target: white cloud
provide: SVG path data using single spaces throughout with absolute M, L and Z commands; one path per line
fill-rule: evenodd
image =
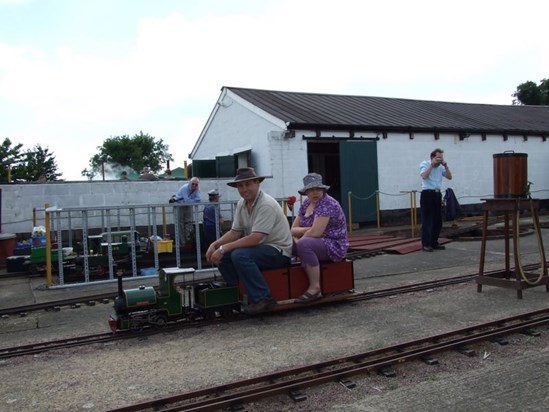
M 516 85 L 528 80 L 538 81 L 548 77 L 549 51 L 545 46 L 545 17 L 549 8 L 543 1 L 499 2 L 495 9 L 491 2 L 465 1 L 450 4 L 437 1 L 337 1 L 287 0 L 259 3 L 245 12 L 191 15 L 178 3 L 171 13 L 155 16 L 144 14 L 134 22 L 135 38 L 118 49 L 118 53 L 101 53 L 99 46 L 91 50 L 58 42 L 39 47 L 0 40 L 0 109 L 13 115 L 0 128 L 5 136 L 29 146 L 39 143 L 53 151 L 65 178 L 76 179 L 104 139 L 116 135 L 144 132 L 163 139 L 169 146 L 179 166 L 186 159 L 208 117 L 222 86 L 233 86 L 270 89 L 509 104 Z

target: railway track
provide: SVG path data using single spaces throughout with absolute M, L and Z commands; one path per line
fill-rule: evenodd
M 382 373 L 389 376 L 394 373 L 390 368 L 398 364 L 421 359 L 431 365 L 438 362 L 434 356 L 445 351 L 458 350 L 468 356 L 474 356 L 475 352 L 472 345 L 487 341 L 494 341 L 505 345 L 504 337 L 512 334 L 523 333 L 533 334 L 533 329 L 549 326 L 549 308 L 497 320 L 437 335 L 427 337 L 371 351 L 265 375 L 258 377 L 142 402 L 113 409 L 110 412 L 128 412 L 161 410 L 166 411 L 209 411 L 230 408 L 236 410 L 246 403 L 270 398 L 276 395 L 286 394 L 296 401 L 306 400 L 303 388 L 316 386 L 330 382 L 338 382 L 350 390 L 354 385 L 350 378 L 373 372 Z
M 22 315 L 24 316 L 31 312 L 42 310 L 58 310 L 63 307 L 70 307 L 75 308 L 81 305 L 93 305 L 97 302 L 104 303 L 108 303 L 116 297 L 117 291 L 98 294 L 90 295 L 68 299 L 40 303 L 8 308 L 0 309 L 0 317 L 14 315 Z M 375 249 L 377 250 L 365 251 L 359 251 L 349 252 L 347 256 L 348 260 L 353 260 L 372 257 L 384 253 L 382 249 Z M 213 280 L 213 278 L 200 279 L 200 282 L 207 282 Z M 186 284 L 180 282 L 179 286 L 185 286 Z
M 0 360 L 18 356 L 31 355 L 47 351 L 83 345 L 112 342 L 118 340 L 150 336 L 155 334 L 190 328 L 224 322 L 232 322 L 247 319 L 246 315 L 237 314 L 229 318 L 187 320 L 167 325 L 162 328 L 149 328 L 136 332 L 126 331 L 115 333 L 104 333 L 37 343 L 0 349 Z M 477 274 L 467 274 L 443 279 L 396 287 L 366 292 L 357 292 L 346 295 L 325 296 L 325 298 L 308 305 L 309 308 L 330 304 L 349 303 L 386 297 L 439 288 L 472 281 Z M 263 316 L 272 316 L 281 311 L 302 309 L 303 305 L 291 304 L 280 304 L 273 312 L 264 314 Z M 73 300 L 69 300 L 70 304 L 74 304 Z
M 51 310 L 55 311 L 59 310 L 63 307 L 69 307 L 76 308 L 80 305 L 85 304 L 92 307 L 97 302 L 106 304 L 113 300 L 116 296 L 116 292 L 110 292 L 99 294 L 60 300 L 28 305 L 24 305 L 10 308 L 0 309 L 0 317 L 3 317 L 13 315 L 19 315 L 24 316 L 31 312 L 34 312 L 42 310 L 51 311 Z
M 28 305 L 24 305 L 15 307 L 0 309 L 0 317 L 16 315 L 24 316 L 33 312 L 42 310 L 51 311 L 49 310 L 57 311 L 64 307 L 77 308 L 81 305 L 86 305 L 91 306 L 97 303 L 108 304 L 116 297 L 117 292 L 113 291 L 99 294 L 89 295 L 73 298 Z M 446 279 L 387 289 L 376 291 L 368 292 L 369 298 L 387 296 L 393 294 L 414 292 L 414 288 L 421 290 L 428 289 L 430 284 L 434 287 L 439 287 L 468 281 L 475 277 L 477 273 L 466 274 Z M 540 264 L 534 264 L 530 265 L 525 265 L 523 269 L 529 271 L 539 269 Z M 487 277 L 500 271 L 484 272 Z M 213 280 L 213 278 L 200 279 L 200 282 L 207 282 Z M 179 286 L 185 286 L 186 284 L 180 282 Z
M 18 356 L 31 355 L 53 350 L 97 343 L 105 343 L 125 339 L 150 336 L 162 332 L 167 332 L 225 322 L 232 322 L 247 319 L 246 315 L 236 314 L 230 318 L 200 319 L 186 320 L 159 328 L 148 328 L 137 332 L 125 331 L 116 333 L 104 333 L 37 343 L 0 349 L 0 360 Z M 340 295 L 328 296 L 309 305 L 309 308 L 325 305 L 340 303 L 348 303 L 381 298 L 440 288 L 463 283 L 471 282 L 476 277 L 477 273 L 458 276 L 396 287 L 364 292 L 356 292 L 346 295 Z M 116 297 L 112 294 L 99 294 L 85 297 L 34 305 L 23 306 L 3 310 L 4 315 L 16 313 L 22 314 L 26 311 L 47 310 L 57 310 L 62 306 L 77 306 L 82 302 L 90 303 L 96 301 L 108 303 L 107 299 Z M 295 309 L 302 309 L 302 305 L 290 304 L 281 304 L 272 312 L 264 314 L 263 316 L 271 316 L 278 312 Z M 539 268 L 539 264 L 527 265 L 528 270 Z M 490 275 L 491 271 L 485 274 Z

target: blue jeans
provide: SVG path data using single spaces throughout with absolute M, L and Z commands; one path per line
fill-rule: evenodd
M 266 245 L 261 245 L 249 248 L 241 248 L 225 253 L 219 266 L 219 269 L 225 281 L 231 285 L 238 285 L 239 278 L 245 287 L 252 304 L 256 303 L 263 299 L 271 297 L 269 288 L 261 272 L 262 270 L 273 269 L 290 266 L 291 262 L 290 258 L 285 256 L 274 247 Z

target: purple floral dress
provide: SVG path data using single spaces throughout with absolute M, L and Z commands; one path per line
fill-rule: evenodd
M 310 203 L 308 198 L 305 199 L 299 209 L 298 214 L 300 218 L 300 227 L 312 227 L 315 217 L 329 217 L 329 221 L 322 238 L 327 249 L 330 259 L 335 262 L 341 261 L 345 258 L 349 246 L 346 221 L 345 216 L 341 207 L 337 200 L 325 193 L 323 197 L 318 201 L 312 214 L 305 217 L 305 212 Z

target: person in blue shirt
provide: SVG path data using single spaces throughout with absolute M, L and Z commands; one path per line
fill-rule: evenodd
M 170 203 L 178 203 L 187 204 L 202 202 L 202 196 L 199 187 L 199 179 L 196 177 L 192 177 L 188 182 L 181 186 L 179 190 L 170 198 Z M 193 229 L 193 212 L 195 208 L 191 206 L 180 207 L 179 220 L 180 239 L 183 246 L 192 239 Z
M 421 230 L 422 247 L 423 251 L 430 252 L 434 250 L 442 250 L 446 248 L 439 244 L 438 240 L 442 227 L 442 200 L 441 189 L 443 178 L 452 179 L 452 174 L 443 156 L 444 151 L 438 147 L 430 153 L 430 160 L 421 161 L 419 169 L 422 180 L 422 189 L 420 197 L 420 212 L 422 225 Z
M 202 198 L 201 193 L 199 189 L 199 179 L 196 177 L 192 177 L 189 181 L 180 187 L 180 188 L 172 198 L 174 202 L 181 203 L 185 203 L 200 202 Z

